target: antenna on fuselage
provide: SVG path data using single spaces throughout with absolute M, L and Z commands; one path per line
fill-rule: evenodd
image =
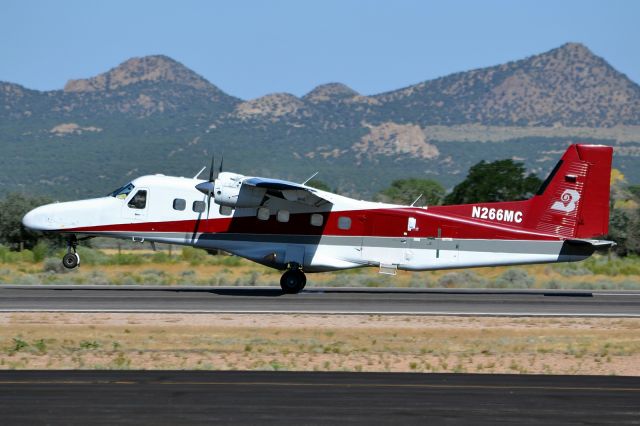
M 303 180 L 302 185 L 305 185 L 316 176 L 319 174 L 319 171 L 316 171 L 316 172 L 304 181 Z
M 416 203 L 422 198 L 423 194 L 420 194 L 411 204 L 410 206 L 412 207 L 415 206 Z
M 205 166 L 203 166 L 200 170 L 193 178 L 193 179 L 197 179 L 200 175 L 207 167 Z

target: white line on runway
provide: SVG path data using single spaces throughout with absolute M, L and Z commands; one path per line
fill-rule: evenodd
M 395 315 L 418 316 L 473 316 L 496 317 L 579 317 L 632 318 L 640 318 L 640 314 L 608 313 L 552 313 L 530 312 L 449 312 L 432 311 L 416 312 L 392 311 L 325 311 L 319 310 L 315 311 L 283 310 L 181 310 L 127 309 L 109 309 L 103 310 L 95 309 L 23 309 L 0 309 L 0 313 L 151 313 L 160 314 L 164 313 L 171 314 L 278 314 L 313 315 Z

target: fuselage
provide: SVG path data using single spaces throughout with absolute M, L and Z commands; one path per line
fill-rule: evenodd
M 125 189 L 106 197 L 46 205 L 29 212 L 22 221 L 27 228 L 83 236 L 102 236 L 162 243 L 188 245 L 205 249 L 220 249 L 277 269 L 285 269 L 294 262 L 308 272 L 314 272 L 370 266 L 380 267 L 381 271 L 410 270 L 425 270 L 582 260 L 593 253 L 592 247 L 568 244 L 564 236 L 521 227 L 528 220 L 526 206 L 519 202 L 486 205 L 440 206 L 421 208 L 362 201 L 318 190 L 312 190 L 326 202 L 315 205 L 293 202 L 285 198 L 269 197 L 260 206 L 232 209 L 215 203 L 194 187 L 204 180 L 158 175 L 136 178 Z

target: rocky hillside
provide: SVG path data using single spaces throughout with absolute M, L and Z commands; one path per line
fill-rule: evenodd
M 581 44 L 569 43 L 545 53 L 502 65 L 455 74 L 374 97 L 383 105 L 383 110 L 399 120 L 417 122 L 423 125 L 439 124 L 446 125 L 469 123 L 479 123 L 487 125 L 594 127 L 608 127 L 623 124 L 640 124 L 640 87 Z
M 136 175 L 153 172 L 189 174 L 198 170 L 212 151 L 225 151 L 225 163 L 238 172 L 299 179 L 319 169 L 324 179 L 343 193 L 369 195 L 400 177 L 433 177 L 450 186 L 462 179 L 468 167 L 481 159 L 522 158 L 533 172 L 545 175 L 565 145 L 576 140 L 625 145 L 619 147 L 616 163 L 632 181 L 640 181 L 636 158 L 640 157 L 640 87 L 581 44 L 569 43 L 548 52 L 498 66 L 458 73 L 379 95 L 365 96 L 339 83 L 320 85 L 301 98 L 282 92 L 244 101 L 227 94 L 185 66 L 163 55 L 133 58 L 96 77 L 69 80 L 62 90 L 39 92 L 10 83 L 0 83 L 0 144 L 5 155 L 0 158 L 0 192 L 26 189 L 65 198 L 102 193 Z

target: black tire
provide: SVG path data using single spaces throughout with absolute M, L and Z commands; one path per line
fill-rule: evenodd
M 289 294 L 294 294 L 298 293 L 305 287 L 306 283 L 306 276 L 301 270 L 297 269 L 293 269 L 285 272 L 282 276 L 280 282 L 281 287 L 284 293 Z
M 73 269 L 77 267 L 79 263 L 79 256 L 78 256 L 74 253 L 68 253 L 64 255 L 62 262 L 64 267 L 68 269 Z

